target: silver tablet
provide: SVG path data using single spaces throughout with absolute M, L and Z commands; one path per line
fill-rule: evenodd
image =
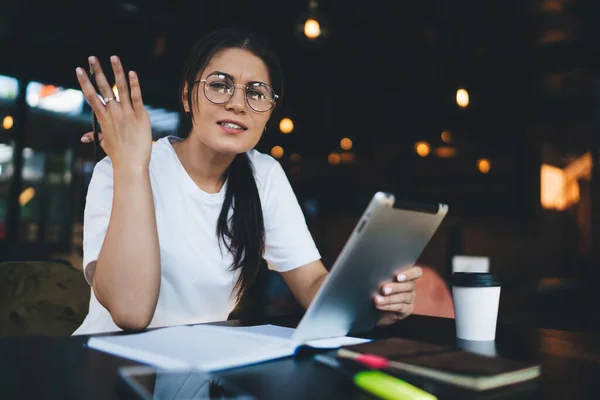
M 381 311 L 376 309 L 373 299 L 384 283 L 390 282 L 397 273 L 414 266 L 423 251 L 438 228 L 448 211 L 448 205 L 442 204 L 431 206 L 398 203 L 392 194 L 378 192 L 374 196 L 356 225 L 348 240 L 334 264 L 328 277 L 319 290 L 294 333 L 293 340 L 300 342 L 317 339 L 343 336 L 353 332 L 357 333 L 368 331 L 373 328 L 381 316 Z

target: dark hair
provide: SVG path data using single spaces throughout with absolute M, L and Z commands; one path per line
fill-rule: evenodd
M 265 230 L 260 198 L 256 184 L 253 167 L 246 153 L 237 154 L 225 173 L 227 181 L 225 199 L 218 220 L 216 230 L 219 239 L 233 255 L 232 270 L 242 269 L 233 291 L 237 301 L 246 293 L 256 278 L 261 264 L 265 246 Z M 193 46 L 186 64 L 180 89 L 180 98 L 183 99 L 183 89 L 188 86 L 187 101 L 191 112 L 182 114 L 180 130 L 188 135 L 192 128 L 193 114 L 198 96 L 198 85 L 195 83 L 215 54 L 220 51 L 232 48 L 244 49 L 261 58 L 267 67 L 272 87 L 281 99 L 282 93 L 282 73 L 276 52 L 270 47 L 265 39 L 249 32 L 237 29 L 220 29 L 209 34 Z M 228 217 L 229 211 L 233 207 L 232 218 Z

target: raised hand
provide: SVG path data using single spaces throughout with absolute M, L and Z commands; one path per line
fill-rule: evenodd
M 76 75 L 85 97 L 96 114 L 102 130 L 100 144 L 113 163 L 114 168 L 121 168 L 121 166 L 148 167 L 152 146 L 152 135 L 149 115 L 144 107 L 138 75 L 133 71 L 129 71 L 129 87 L 121 62 L 117 56 L 112 56 L 110 59 L 120 99 L 117 101 L 110 85 L 96 57 L 91 56 L 89 61 L 96 77 L 96 81 L 100 94 L 104 101 L 99 98 L 98 94 L 82 68 L 76 68 Z M 91 136 L 87 134 L 82 138 L 82 142 L 88 141 Z

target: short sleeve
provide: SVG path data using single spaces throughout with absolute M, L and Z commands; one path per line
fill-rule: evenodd
M 84 212 L 83 231 L 83 264 L 84 276 L 91 286 L 95 269 L 95 265 L 102 247 L 109 223 L 112 206 L 114 182 L 112 165 L 109 159 L 105 158 L 96 164 L 88 188 Z M 90 267 L 93 262 L 95 264 Z
M 306 223 L 304 215 L 284 170 L 278 162 L 274 162 L 266 178 L 264 195 L 263 216 L 265 224 L 265 252 L 264 257 L 269 264 L 271 268 L 279 272 L 285 272 L 320 259 L 321 257 Z

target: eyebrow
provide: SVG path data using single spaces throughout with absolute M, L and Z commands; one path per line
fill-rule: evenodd
M 220 71 L 216 70 L 207 75 L 209 76 L 214 74 L 218 74 L 223 75 L 235 82 L 235 80 L 233 76 L 232 75 L 225 72 Z M 249 84 L 252 83 L 256 83 L 268 85 L 271 86 L 267 83 L 262 81 L 261 81 L 254 80 L 246 82 Z
M 227 73 L 220 71 L 214 71 L 209 74 L 208 75 L 208 76 L 212 75 L 217 74 L 223 75 L 227 77 L 233 81 L 234 81 L 234 77 L 231 75 Z

